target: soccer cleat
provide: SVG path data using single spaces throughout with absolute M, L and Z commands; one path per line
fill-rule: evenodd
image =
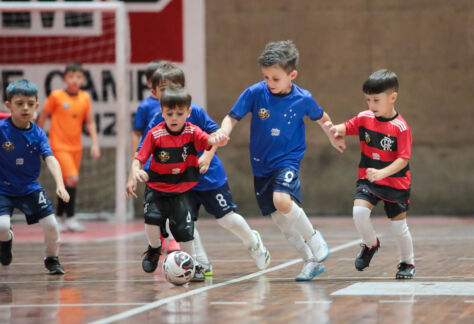
M 206 278 L 205 277 L 204 271 L 205 271 L 202 265 L 198 264 L 196 264 L 195 267 L 195 272 L 193 278 L 190 280 L 194 282 L 205 281 Z
M 44 260 L 44 264 L 46 268 L 49 272 L 49 274 L 53 275 L 60 274 L 64 274 L 65 272 L 64 268 L 62 266 L 59 261 L 59 258 L 56 256 L 52 257 L 46 257 Z
M 209 277 L 207 276 L 212 276 L 213 274 L 213 270 L 212 265 L 209 261 L 209 263 L 206 263 L 208 264 L 204 266 L 204 271 L 203 269 L 204 275 L 204 276 Z
M 180 250 L 180 246 L 178 242 L 174 239 L 168 241 L 167 249 L 167 253 L 171 253 L 175 251 L 179 251 Z
M 161 252 L 161 246 L 157 248 L 152 248 L 149 244 L 147 251 L 144 252 L 144 256 L 142 260 L 142 267 L 145 272 L 150 273 L 154 272 L 156 270 Z
M 73 217 L 69 218 L 68 217 L 65 221 L 64 226 L 66 229 L 67 230 L 74 232 L 84 232 L 85 230 L 85 228 L 83 224 Z
M 0 261 L 2 265 L 6 266 L 10 264 L 11 263 L 13 254 L 12 253 L 12 249 L 13 233 L 10 229 L 10 233 L 11 239 L 8 241 L 0 242 Z
M 358 255 L 355 260 L 355 268 L 360 271 L 364 270 L 367 266 L 368 267 L 373 256 L 377 251 L 380 247 L 380 243 L 378 237 L 376 240 L 376 244 L 370 248 L 365 245 L 366 244 L 361 244 L 362 249 Z
M 300 274 L 297 275 L 295 279 L 297 281 L 309 281 L 313 279 L 316 276 L 320 274 L 325 271 L 325 266 L 321 263 L 319 263 L 314 260 L 306 260 L 304 264 Z
M 316 229 L 311 238 L 309 245 L 313 254 L 315 258 L 316 262 L 321 263 L 327 259 L 329 255 L 330 252 L 329 247 L 327 243 L 320 232 Z
M 398 266 L 398 270 L 396 274 L 396 279 L 412 279 L 415 275 L 415 266 L 411 264 L 406 264 L 408 263 L 401 262 Z
M 256 264 L 259 269 L 265 269 L 270 263 L 271 257 L 269 252 L 265 247 L 262 242 L 261 237 L 258 231 L 254 230 L 253 231 L 253 232 L 257 238 L 257 244 L 255 248 L 250 248 L 250 253 Z

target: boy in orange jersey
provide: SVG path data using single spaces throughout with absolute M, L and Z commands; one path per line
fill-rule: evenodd
M 66 89 L 59 89 L 52 92 L 47 99 L 44 106 L 37 125 L 43 128 L 47 118 L 51 117 L 49 133 L 49 139 L 53 153 L 60 164 L 66 188 L 70 196 L 70 201 L 67 203 L 58 198 L 57 214 L 61 230 L 64 231 L 70 230 L 75 232 L 84 231 L 84 226 L 75 219 L 74 214 L 75 200 L 79 177 L 79 171 L 82 155 L 82 144 L 81 139 L 83 122 L 85 123 L 92 142 L 90 153 L 92 158 L 96 161 L 100 156 L 100 149 L 98 144 L 96 124 L 93 118 L 89 95 L 84 91 L 80 89 L 85 80 L 84 70 L 81 64 L 73 62 L 67 64 L 64 73 L 64 80 L 66 84 Z M 65 221 L 61 221 L 64 212 L 66 212 L 67 217 Z

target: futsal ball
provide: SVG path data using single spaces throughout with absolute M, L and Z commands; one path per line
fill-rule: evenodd
M 168 254 L 162 264 L 163 273 L 166 280 L 176 285 L 180 285 L 184 284 L 192 279 L 194 275 L 195 271 L 195 263 L 193 259 L 190 255 L 185 252 L 181 251 L 175 251 L 169 254 Z

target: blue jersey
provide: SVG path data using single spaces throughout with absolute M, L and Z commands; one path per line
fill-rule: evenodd
M 138 108 L 134 119 L 133 126 L 133 131 L 139 131 L 143 134 L 147 126 L 155 114 L 160 111 L 160 103 L 158 99 L 152 96 L 149 96 L 141 102 Z
M 208 171 L 205 173 L 200 175 L 198 184 L 191 190 L 204 191 L 213 190 L 219 188 L 227 182 L 227 179 L 223 165 L 216 153 L 211 161 Z M 209 116 L 202 107 L 192 102 L 191 107 L 192 111 L 190 117 L 185 121 L 187 121 L 199 127 L 208 134 L 218 131 L 219 127 Z M 148 126 L 143 134 L 137 153 L 140 148 L 145 137 L 148 131 L 155 126 L 164 121 L 164 120 L 161 114 L 161 108 L 159 105 L 159 109 L 148 125 Z M 148 161 L 144 169 L 148 169 L 150 161 Z M 199 154 L 200 157 L 203 152 L 202 150 Z
M 0 141 L 1 145 L 0 152 L 0 194 L 14 197 L 27 195 L 42 188 L 37 180 L 40 173 L 41 163 L 41 157 L 45 157 L 53 155 L 45 132 L 34 123 L 30 123 L 31 127 L 28 129 L 20 129 L 13 125 L 10 117 L 0 121 Z
M 253 173 L 258 177 L 267 177 L 279 168 L 288 167 L 298 170 L 306 149 L 305 140 L 305 130 L 304 117 L 308 116 L 312 121 L 322 118 L 324 112 L 314 99 L 309 91 L 300 88 L 293 83 L 290 93 L 283 95 L 275 95 L 271 93 L 264 80 L 251 86 L 242 93 L 229 113 L 232 118 L 239 120 L 248 113 L 252 113 L 250 136 L 250 156 Z

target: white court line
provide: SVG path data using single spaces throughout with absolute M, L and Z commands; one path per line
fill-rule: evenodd
M 312 300 L 308 301 L 295 301 L 294 304 L 331 304 L 332 302 L 333 301 L 327 300 L 319 300 L 321 301 L 313 300 L 315 301 Z
M 115 322 L 161 306 L 172 302 L 204 292 L 213 289 L 248 280 L 262 275 L 268 273 L 282 269 L 293 265 L 302 262 L 301 258 L 293 260 L 268 269 L 259 271 L 245 276 L 209 286 L 198 288 L 185 293 L 162 299 L 156 301 L 112 316 L 96 321 L 90 322 L 90 324 L 105 324 Z M 332 254 L 333 253 L 361 243 L 360 239 L 357 239 L 331 249 Z
M 474 303 L 474 300 L 466 300 L 463 302 L 468 303 Z
M 474 261 L 474 257 L 458 257 L 457 260 L 464 261 Z
M 95 303 L 97 304 L 91 303 L 93 304 L 30 304 L 8 305 L 0 305 L 0 309 L 11 308 L 39 308 L 60 307 L 86 307 L 109 306 L 139 306 L 147 304 L 145 303 Z
M 222 301 L 219 301 L 215 302 L 210 302 L 211 305 L 246 305 L 249 303 L 247 302 L 228 302 Z
M 379 300 L 379 303 L 416 303 L 416 300 Z

